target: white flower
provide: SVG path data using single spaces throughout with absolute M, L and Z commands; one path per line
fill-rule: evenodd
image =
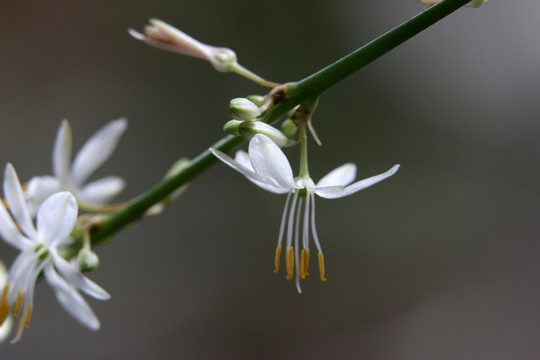
M 79 293 L 78 289 L 98 299 L 105 300 L 110 298 L 108 293 L 81 273 L 59 254 L 59 248 L 70 243 L 70 235 L 77 219 L 78 210 L 76 200 L 70 192 L 55 193 L 47 199 L 38 210 L 35 227 L 24 197 L 23 191 L 14 168 L 9 163 L 5 169 L 4 193 L 11 216 L 4 206 L 0 204 L 0 234 L 7 243 L 21 251 L 10 268 L 7 280 L 0 297 L 0 325 L 12 311 L 14 318 L 20 317 L 13 343 L 20 340 L 24 329 L 28 327 L 33 308 L 33 297 L 35 282 L 42 271 L 45 279 L 54 290 L 57 298 L 66 311 L 82 324 L 93 330 L 97 330 L 101 325 L 90 307 Z
M 83 146 L 71 165 L 71 152 L 72 142 L 71 129 L 66 119 L 62 122 L 57 134 L 53 152 L 53 176 L 42 176 L 32 178 L 28 184 L 27 197 L 32 215 L 35 215 L 40 205 L 52 194 L 61 191 L 70 191 L 76 198 L 82 208 L 87 209 L 98 208 L 108 202 L 124 188 L 125 184 L 121 178 L 112 176 L 103 178 L 89 183 L 84 184 L 91 174 L 108 159 L 114 150 L 121 136 L 127 127 L 127 119 L 121 118 L 110 122 L 93 135 Z
M 249 144 L 249 155 L 242 151 L 237 152 L 234 160 L 222 152 L 215 149 L 209 149 L 219 159 L 242 174 L 249 180 L 265 190 L 279 194 L 289 193 L 282 217 L 275 263 L 275 273 L 279 268 L 279 261 L 286 222 L 287 224 L 286 260 L 287 278 L 292 279 L 295 265 L 296 275 L 296 288 L 301 292 L 299 280 L 308 276 L 310 227 L 315 245 L 318 251 L 319 270 L 321 281 L 326 281 L 324 270 L 324 259 L 315 226 L 315 193 L 321 197 L 331 199 L 347 196 L 381 181 L 394 174 L 398 170 L 399 165 L 394 166 L 386 172 L 351 184 L 356 176 L 356 166 L 350 163 L 340 166 L 325 176 L 315 185 L 310 177 L 294 178 L 291 167 L 286 157 L 279 147 L 266 136 L 259 134 L 253 137 Z M 299 255 L 300 216 L 303 216 L 302 225 L 302 250 Z M 295 242 L 293 246 L 293 228 Z
M 231 71 L 231 66 L 237 63 L 237 57 L 233 50 L 226 48 L 207 45 L 200 42 L 174 27 L 158 19 L 149 19 L 150 25 L 145 26 L 144 30 L 145 34 L 142 34 L 132 29 L 128 30 L 129 34 L 135 38 L 153 46 L 166 50 L 202 59 L 210 62 L 215 69 L 221 72 L 226 72 Z

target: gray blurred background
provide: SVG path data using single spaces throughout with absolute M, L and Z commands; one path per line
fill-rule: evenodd
M 313 120 L 324 146 L 310 148 L 310 170 L 315 180 L 346 161 L 358 164 L 358 177 L 372 176 L 400 162 L 401 170 L 389 180 L 342 200 L 317 200 L 317 226 L 326 258 L 328 283 L 321 283 L 315 275 L 304 281 L 301 296 L 283 274 L 272 274 L 277 234 L 285 197 L 264 192 L 221 163 L 205 173 L 176 204 L 160 217 L 147 219 L 117 236 L 110 244 L 97 248 L 102 265 L 88 276 L 112 293 L 108 303 L 87 299 L 101 320 L 102 329 L 94 334 L 67 316 L 44 281 L 37 284 L 31 326 L 20 344 L 0 346 L 0 359 L 412 359 L 540 359 L 539 229 L 540 191 L 539 143 L 540 117 L 540 1 L 491 1 L 480 9 L 462 9 L 325 93 Z M 127 36 L 128 27 L 141 30 L 149 17 L 164 19 L 204 42 L 234 48 L 242 64 L 275 82 L 298 80 L 351 51 L 424 9 L 416 1 L 282 1 L 266 2 L 239 0 L 158 1 L 0 1 L 0 116 L 0 167 L 11 161 L 24 182 L 34 175 L 51 174 L 51 152 L 57 128 L 64 117 L 72 123 L 76 151 L 92 133 L 111 120 L 126 115 L 130 125 L 113 157 L 94 176 L 122 175 L 129 184 L 118 200 L 127 200 L 156 183 L 178 157 L 193 157 L 221 137 L 229 98 L 265 91 L 238 76 L 216 73 L 207 63 L 150 48 Z M 9 267 L 17 253 L 2 242 L 0 257 Z M 288 151 L 296 169 L 297 152 Z

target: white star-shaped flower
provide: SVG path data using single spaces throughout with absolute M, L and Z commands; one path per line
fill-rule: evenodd
M 57 298 L 66 311 L 82 324 L 93 330 L 97 330 L 100 326 L 98 319 L 78 291 L 81 290 L 97 299 L 105 300 L 110 298 L 109 294 L 95 283 L 90 280 L 59 254 L 59 248 L 70 243 L 70 235 L 76 222 L 78 213 L 77 202 L 71 193 L 67 192 L 56 193 L 47 198 L 38 210 L 35 227 L 20 184 L 14 168 L 9 163 L 5 169 L 4 193 L 10 214 L 0 202 L 0 234 L 7 243 L 21 251 L 9 271 L 7 280 L 0 297 L 0 326 L 12 311 L 14 318 L 20 318 L 13 343 L 20 340 L 24 329 L 28 327 L 33 308 L 33 297 L 35 282 L 42 271 L 45 279 L 54 290 Z
M 318 253 L 319 269 L 321 281 L 326 281 L 324 270 L 324 260 L 315 225 L 315 194 L 324 198 L 333 199 L 351 195 L 391 176 L 398 170 L 399 165 L 395 165 L 389 170 L 381 174 L 352 183 L 356 175 L 356 166 L 350 163 L 340 166 L 325 176 L 316 184 L 308 177 L 300 177 L 294 178 L 290 164 L 282 150 L 270 139 L 264 135 L 258 134 L 253 137 L 249 144 L 249 155 L 243 151 L 237 152 L 234 160 L 222 152 L 215 149 L 209 149 L 219 159 L 242 174 L 249 180 L 265 190 L 279 194 L 289 193 L 282 217 L 275 263 L 275 273 L 279 268 L 279 262 L 286 223 L 287 225 L 286 258 L 287 279 L 291 280 L 296 269 L 296 288 L 301 292 L 299 279 L 304 279 L 308 274 L 310 229 Z M 303 216 L 302 225 L 302 250 L 299 254 L 300 216 Z M 295 242 L 293 246 L 293 229 Z
M 39 207 L 51 194 L 62 191 L 70 191 L 76 198 L 81 208 L 87 210 L 98 209 L 107 203 L 123 189 L 125 184 L 121 178 L 114 176 L 107 177 L 85 184 L 90 175 L 109 158 L 116 147 L 120 137 L 127 128 L 127 119 L 121 118 L 110 122 L 93 135 L 83 146 L 71 164 L 71 153 L 72 141 L 71 128 L 65 119 L 58 130 L 53 151 L 53 176 L 41 176 L 32 178 L 28 185 L 26 196 L 30 206 L 31 214 L 35 215 Z

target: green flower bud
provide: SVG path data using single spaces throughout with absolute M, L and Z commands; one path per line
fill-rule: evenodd
M 287 138 L 292 139 L 295 135 L 297 131 L 297 126 L 293 120 L 292 119 L 288 119 L 283 122 L 281 127 L 281 131 Z
M 229 109 L 228 110 L 229 114 L 233 119 L 238 120 L 251 120 L 256 118 L 260 115 L 261 111 L 257 105 L 251 101 L 245 98 L 235 98 L 230 101 Z
M 259 107 L 263 106 L 265 103 L 265 97 L 260 95 L 250 95 L 246 98 L 255 104 Z
M 271 139 L 275 143 L 280 147 L 288 146 L 289 139 L 280 131 L 272 126 L 260 121 L 244 121 L 238 128 L 240 135 L 249 140 L 257 134 L 261 134 L 265 135 Z
M 236 120 L 230 120 L 225 124 L 223 129 L 224 129 L 225 132 L 232 135 L 238 136 L 240 135 L 239 131 L 239 127 L 243 122 L 244 121 Z
M 83 247 L 79 252 L 78 255 L 77 260 L 79 267 L 80 271 L 84 272 L 92 270 L 98 267 L 99 263 L 99 259 L 98 257 L 91 249 Z

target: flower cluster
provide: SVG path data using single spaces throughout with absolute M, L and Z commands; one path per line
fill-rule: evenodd
M 110 298 L 107 292 L 80 272 L 77 260 L 69 261 L 63 257 L 62 249 L 73 242 L 71 235 L 79 217 L 79 208 L 89 211 L 102 209 L 109 200 L 123 189 L 125 183 L 117 177 L 109 177 L 85 184 L 91 173 L 109 157 L 115 148 L 120 137 L 127 127 L 127 122 L 124 118 L 110 122 L 87 141 L 75 158 L 71 167 L 71 130 L 67 121 L 63 121 L 58 131 L 53 152 L 53 176 L 42 176 L 32 178 L 27 186 L 22 187 L 13 165 L 7 164 L 5 168 L 3 188 L 5 201 L 0 205 L 0 235 L 6 243 L 21 251 L 6 276 L 1 278 L 0 313 L 0 329 L 8 333 L 12 315 L 18 322 L 13 343 L 20 340 L 24 330 L 28 327 L 34 307 L 33 302 L 35 284 L 40 274 L 53 289 L 59 302 L 69 314 L 89 329 L 96 330 L 100 327 L 99 320 L 79 292 L 79 290 L 97 299 L 106 300 Z

